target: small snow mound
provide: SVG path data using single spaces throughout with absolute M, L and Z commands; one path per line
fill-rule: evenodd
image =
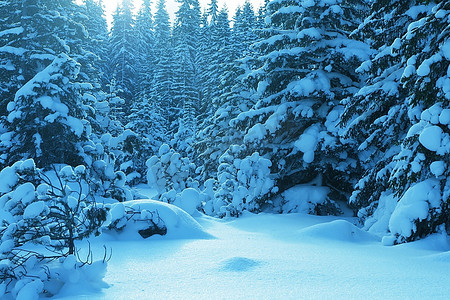
M 446 232 L 444 226 L 441 226 L 441 232 L 430 235 L 422 239 L 407 243 L 396 245 L 396 246 L 404 249 L 425 250 L 425 251 L 438 252 L 434 255 L 430 255 L 430 257 L 438 257 L 442 260 L 449 259 L 446 261 L 450 262 L 450 237 Z M 443 255 L 436 255 L 441 253 Z M 447 253 L 447 256 L 444 254 Z
M 431 256 L 427 257 L 433 261 L 445 263 L 450 263 L 450 251 L 445 251 L 447 252 L 440 252 L 435 254 L 429 255 Z
M 365 242 L 378 241 L 379 239 L 375 236 L 357 227 L 351 223 L 345 220 L 336 220 L 331 222 L 314 225 L 301 230 L 299 232 L 302 237 L 325 239 L 346 242 Z
M 255 260 L 243 257 L 232 257 L 221 262 L 221 268 L 219 268 L 223 271 L 236 272 L 243 272 L 248 271 L 260 265 L 260 262 L 259 262 Z
M 126 210 L 130 209 L 137 212 L 155 213 L 160 218 L 167 230 L 167 234 L 163 238 L 183 239 L 200 238 L 211 238 L 212 236 L 204 230 L 200 224 L 186 212 L 174 205 L 154 200 L 142 199 L 144 200 L 135 200 L 112 204 L 110 212 L 118 212 L 119 217 L 123 214 L 122 210 L 115 207 L 116 206 L 124 206 Z M 131 238 L 140 240 L 141 238 L 138 233 L 141 230 L 145 230 L 149 224 L 143 222 L 137 214 L 127 221 L 125 228 L 119 234 L 120 237 Z

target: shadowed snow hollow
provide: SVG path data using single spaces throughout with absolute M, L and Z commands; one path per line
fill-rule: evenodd
M 255 260 L 243 257 L 232 257 L 221 262 L 220 270 L 222 271 L 235 272 L 243 272 L 248 271 L 260 265 L 260 262 L 259 262 Z

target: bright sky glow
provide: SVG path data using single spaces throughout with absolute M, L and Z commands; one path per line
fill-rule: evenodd
M 228 9 L 230 16 L 234 15 L 235 10 L 236 11 L 237 7 L 242 6 L 245 2 L 245 0 L 218 0 L 219 5 L 219 9 L 226 5 Z M 111 21 L 111 16 L 114 12 L 117 6 L 117 4 L 121 2 L 121 0 L 104 0 L 103 2 L 105 7 L 105 11 L 109 22 Z M 178 7 L 177 0 L 166 0 L 166 8 L 172 19 Z M 259 8 L 264 2 L 264 0 L 250 0 L 254 7 L 255 8 Z M 207 8 L 211 0 L 199 0 L 199 1 L 203 8 Z M 139 7 L 142 1 L 143 0 L 134 0 L 135 7 Z M 159 0 L 151 0 L 154 7 L 158 1 Z M 155 8 L 154 8 L 153 13 L 155 12 Z

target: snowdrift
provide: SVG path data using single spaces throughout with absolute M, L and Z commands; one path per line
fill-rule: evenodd
M 380 240 L 379 238 L 372 234 L 360 229 L 351 223 L 345 220 L 335 220 L 333 221 L 314 225 L 303 229 L 298 232 L 299 237 L 304 238 L 308 238 L 323 239 L 335 241 L 346 242 L 358 243 L 369 242 L 376 242 Z

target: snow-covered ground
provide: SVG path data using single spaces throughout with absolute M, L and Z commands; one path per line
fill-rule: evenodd
M 146 240 L 122 235 L 98 238 L 92 241 L 94 253 L 101 256 L 104 244 L 114 250 L 104 280 L 104 289 L 90 290 L 76 285 L 65 287 L 55 299 L 354 299 L 450 299 L 450 241 L 445 235 L 435 235 L 421 241 L 397 246 L 383 246 L 378 238 L 353 226 L 350 218 L 322 217 L 299 214 L 278 215 L 266 214 L 255 215 L 247 213 L 242 218 L 221 220 L 198 215 L 196 219 L 206 233 L 200 235 L 196 226 L 194 238 L 187 229 L 183 231 L 184 236 L 151 237 Z

